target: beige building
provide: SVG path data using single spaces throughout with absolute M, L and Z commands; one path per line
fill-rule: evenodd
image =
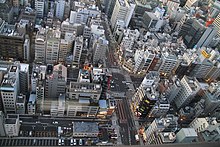
M 4 128 L 5 126 L 5 131 L 7 136 L 10 137 L 18 136 L 19 134 L 20 125 L 19 118 L 7 118 L 5 121 Z

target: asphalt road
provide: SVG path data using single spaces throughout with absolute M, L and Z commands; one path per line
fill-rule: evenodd
M 111 84 L 111 89 L 110 90 L 115 92 L 119 91 L 117 92 L 126 92 L 126 87 L 127 87 L 125 83 L 125 80 L 124 75 L 123 75 L 119 73 L 112 73 L 112 80 L 113 82 Z
M 127 99 L 125 98 L 121 99 L 119 99 L 115 102 L 117 102 L 117 106 L 116 113 L 118 117 L 119 121 L 120 131 L 121 138 L 124 145 L 136 145 L 138 144 L 135 139 L 135 134 L 137 134 L 134 123 L 131 113 L 128 103 Z

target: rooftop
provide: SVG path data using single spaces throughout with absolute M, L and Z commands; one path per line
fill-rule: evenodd
M 5 120 L 5 124 L 16 124 L 16 118 L 9 118 Z
M 182 130 L 186 137 L 189 136 L 193 136 L 197 137 L 197 134 L 194 128 L 182 128 L 180 131 Z
M 25 72 L 29 72 L 29 64 L 20 63 L 20 71 Z
M 80 91 L 83 92 L 81 91 L 86 92 L 97 92 L 101 90 L 101 86 L 100 84 L 86 83 L 71 82 L 70 83 L 70 92 L 71 90 L 77 92 L 77 91 L 80 92 Z
M 95 122 L 74 122 L 73 127 L 73 133 L 99 133 L 98 124 Z
M 176 134 L 173 132 L 161 132 L 160 135 L 163 142 L 164 143 L 171 143 L 175 141 L 176 139 Z
M 16 25 L 11 25 L 6 23 L 4 24 L 3 25 L 3 26 L 0 30 L 0 35 L 8 36 L 17 37 L 24 37 L 25 34 L 21 32 L 18 32 L 16 28 Z
M 25 103 L 25 96 L 23 95 L 21 95 L 17 97 L 17 103 Z
M 34 104 L 36 100 L 36 94 L 30 94 L 29 101 L 28 103 L 30 103 Z
M 184 77 L 186 81 L 190 87 L 192 91 L 196 91 L 199 87 L 198 88 L 198 83 L 197 79 L 192 77 L 184 76 Z

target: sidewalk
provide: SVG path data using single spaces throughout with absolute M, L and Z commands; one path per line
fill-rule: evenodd
M 122 143 L 120 133 L 120 126 L 118 124 L 118 120 L 115 112 L 114 112 L 111 118 L 112 122 L 112 126 L 115 130 L 117 134 L 118 138 L 117 139 L 117 145 L 122 145 Z

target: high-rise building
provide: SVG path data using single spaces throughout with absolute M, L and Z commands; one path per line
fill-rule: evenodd
M 137 73 L 146 73 L 148 70 L 155 56 L 155 54 L 153 50 L 153 49 L 148 47 L 146 43 L 145 45 L 144 45 L 142 50 L 136 50 L 134 57 L 135 64 L 134 69 L 134 71 L 132 72 Z
M 169 103 L 173 103 L 174 99 L 179 92 L 181 88 L 181 83 L 179 79 L 175 78 L 173 78 L 171 82 L 172 83 L 168 83 L 169 85 L 165 93 L 166 97 L 167 96 Z
M 42 18 L 43 18 L 44 14 L 44 9 L 45 5 L 44 0 L 35 0 L 35 9 L 37 12 L 37 17 Z
M 30 95 L 27 105 L 27 112 L 28 114 L 33 115 L 36 113 L 36 94 L 30 94 Z
M 59 55 L 60 43 L 61 34 L 60 30 L 56 29 L 58 30 L 55 30 L 49 29 L 47 33 L 47 37 L 46 52 L 46 63 L 57 63 Z
M 61 23 L 61 35 L 62 37 L 66 35 L 66 33 L 70 33 L 78 35 L 82 35 L 83 33 L 83 25 L 78 23 L 70 23 L 70 22 L 68 19 L 64 21 Z
M 46 66 L 42 65 L 38 65 L 34 64 L 33 67 L 33 69 L 31 79 L 31 93 L 34 94 L 36 93 L 35 98 L 35 100 L 34 100 L 34 96 L 30 96 L 31 99 L 28 100 L 34 101 L 35 101 L 35 108 L 36 106 L 35 111 L 35 112 L 39 114 L 43 112 L 43 107 L 45 96 L 45 85 L 46 81 L 45 83 L 46 75 Z M 33 100 L 31 100 L 32 98 Z
M 129 2 L 126 0 L 116 0 L 116 1 L 113 12 L 111 18 L 111 26 L 113 30 L 117 30 L 117 28 L 123 27 L 127 28 L 130 22 L 131 17 L 134 11 L 135 5 L 135 3 L 130 1 Z M 120 23 L 121 20 L 123 22 L 123 26 L 118 26 Z
M 5 118 L 4 114 L 1 110 L 0 113 L 0 136 L 2 137 L 6 136 L 5 127 L 4 129 Z
M 70 14 L 70 18 L 69 22 L 73 24 L 76 23 L 77 13 L 76 11 L 71 11 Z
M 195 96 L 200 89 L 200 86 L 198 80 L 195 78 L 190 77 L 186 76 L 184 76 L 181 80 L 181 88 L 180 90 L 174 99 L 176 105 L 178 109 L 179 109 L 184 106 L 185 106 L 191 102 L 191 101 Z
M 173 69 L 177 66 L 178 62 L 176 55 L 166 52 L 164 53 L 162 53 L 162 57 L 161 58 L 162 62 L 160 66 L 158 71 L 159 71 L 161 75 L 166 76 L 168 76 L 172 74 Z
M 79 36 L 81 37 L 77 37 L 74 44 L 73 55 L 73 64 L 77 66 L 79 65 L 82 51 L 83 49 L 83 36 Z
M 47 75 L 45 91 L 45 97 L 43 107 L 44 107 L 44 111 L 48 112 L 49 110 L 50 112 L 50 107 L 52 102 L 57 102 L 58 98 L 61 95 L 59 94 L 64 94 L 66 89 L 67 75 L 67 69 L 64 65 L 60 64 L 53 66 L 53 71 L 52 73 Z M 50 67 L 47 67 L 47 71 L 49 68 Z
M 28 47 L 25 44 L 25 34 L 24 32 L 20 32 L 18 28 L 14 25 L 10 25 L 0 18 L 0 57 L 4 58 L 2 59 L 6 59 L 13 58 L 19 60 L 27 60 L 29 57 L 30 56 L 25 54 L 27 53 L 25 49 L 29 49 L 24 47 L 24 46 Z M 27 59 L 24 57 L 28 57 Z
M 0 87 L 1 97 L 3 102 L 4 112 L 7 113 L 16 113 L 16 100 L 20 90 L 19 85 L 19 70 L 18 66 L 14 65 L 12 65 L 9 70 L 7 74 L 5 74 L 2 82 Z
M 204 47 L 202 46 L 208 47 L 213 40 L 213 39 L 217 34 L 218 32 L 217 27 L 213 26 L 214 25 L 209 25 L 208 28 L 207 26 L 205 31 L 198 41 L 196 45 L 196 47 Z
M 70 116 L 75 116 L 92 117 L 96 117 L 97 114 L 99 109 L 98 101 L 100 97 L 102 89 L 101 85 L 100 84 L 88 83 L 87 82 L 83 83 L 74 82 L 70 82 L 69 90 L 68 91 L 69 97 L 67 101 L 67 115 Z
M 0 14 L 0 18 L 1 18 L 7 22 L 10 23 L 14 22 L 13 21 L 13 8 L 9 3 L 9 1 L 3 0 L 1 0 L 0 3 L 0 11 L 1 9 Z
M 19 75 L 20 92 L 21 93 L 25 95 L 27 95 L 30 89 L 29 70 L 29 64 L 20 63 L 19 68 L 20 68 Z
M 175 141 L 176 137 L 175 133 L 174 133 L 177 129 L 177 117 L 176 117 L 172 115 L 166 115 L 165 117 L 159 118 L 154 119 L 154 120 L 145 131 L 143 134 L 143 138 L 145 142 L 146 141 L 147 144 L 161 144 L 163 143 L 158 143 L 159 139 L 159 133 L 171 133 L 170 140 L 171 142 Z
M 93 50 L 94 48 L 93 53 L 93 63 L 96 64 L 100 61 L 104 61 L 105 59 L 105 55 L 108 48 L 108 40 L 104 39 L 106 38 L 101 37 L 97 37 L 95 41 L 94 39 L 93 46 Z
M 189 126 L 192 128 L 194 128 L 194 129 L 197 133 L 206 131 L 207 130 L 211 132 L 213 131 L 220 126 L 220 123 L 217 122 L 216 118 L 213 118 L 207 117 L 205 118 L 196 118 L 191 122 Z
M 204 107 L 203 116 L 207 116 L 209 115 L 214 117 L 218 117 L 214 115 L 216 115 L 216 109 L 217 111 L 219 106 L 220 108 L 220 97 L 219 99 L 220 93 L 220 83 L 214 83 L 214 82 L 210 84 L 208 90 L 204 90 L 204 93 L 201 98 L 204 99 L 204 105 L 203 103 Z
M 220 12 L 215 19 L 213 23 L 213 24 L 217 29 L 218 31 L 217 36 L 220 37 Z
M 191 7 L 196 5 L 197 4 L 199 0 L 187 0 L 184 6 L 185 9 L 190 10 Z
M 56 3 L 56 9 L 55 16 L 61 20 L 62 21 L 64 16 L 65 6 L 65 0 L 58 0 L 54 3 Z
M 58 97 L 58 101 L 53 101 L 51 104 L 50 115 L 53 116 L 64 116 L 65 108 L 65 94 L 60 94 L 59 99 Z
M 136 93 L 134 95 L 132 99 L 133 104 L 133 108 L 137 113 L 138 116 L 140 114 L 141 117 L 147 117 L 150 111 L 154 106 L 156 102 L 158 99 L 159 94 L 156 92 L 156 88 L 160 79 L 159 77 L 159 73 L 157 72 L 150 71 L 145 77 L 141 84 L 138 88 Z
M 19 135 L 19 131 L 20 127 L 19 117 L 17 115 L 17 118 L 7 118 L 6 117 L 4 126 L 5 128 L 6 136 L 11 137 L 17 136 Z
M 180 0 L 171 0 L 166 2 L 168 3 L 166 4 L 167 6 L 167 14 L 170 15 L 174 12 L 176 12 L 179 7 L 180 3 Z
M 71 51 L 72 47 L 72 42 L 64 39 L 61 39 L 59 53 L 59 60 L 58 61 L 64 62 L 67 56 L 67 52 L 68 53 Z
M 116 1 L 117 0 L 105 0 L 105 12 L 109 19 L 111 18 L 114 8 Z
M 158 100 L 152 108 L 149 113 L 149 117 L 151 117 L 158 118 L 166 115 L 170 108 L 170 104 L 166 97 L 164 96 L 160 96 L 158 99 Z
M 37 33 L 35 41 L 35 60 L 36 62 L 40 62 L 44 63 L 46 60 L 46 46 L 47 42 L 46 38 L 47 30 L 43 28 L 41 28 Z
M 207 27 L 203 24 L 205 24 L 202 19 L 198 20 L 194 18 L 186 18 L 186 19 L 181 28 L 179 32 L 179 36 L 182 36 L 183 40 L 187 47 L 191 48 L 196 47 L 208 46 L 211 43 L 217 32 L 217 27 L 212 27 L 214 26 L 210 25 Z
M 21 94 L 17 97 L 16 102 L 16 113 L 19 114 L 25 114 L 26 112 L 26 96 Z

